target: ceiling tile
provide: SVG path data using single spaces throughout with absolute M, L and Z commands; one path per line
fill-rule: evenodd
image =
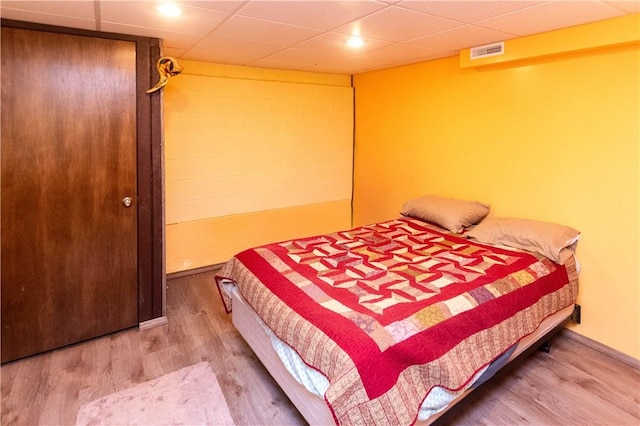
M 314 67 L 316 68 L 321 64 L 329 64 L 331 69 L 335 69 L 336 64 L 354 63 L 362 60 L 364 50 L 354 50 L 349 48 L 344 45 L 344 39 L 345 35 L 334 33 L 326 33 L 312 40 L 300 44 L 295 47 L 281 50 L 270 55 L 256 62 L 255 65 L 264 64 L 271 60 L 285 62 L 301 64 L 302 68 Z M 380 48 L 393 43 L 379 40 L 368 40 L 372 43 L 368 43 L 369 49 Z M 379 58 L 374 60 L 379 62 Z
M 150 28 L 122 24 L 109 22 L 103 22 L 100 31 L 148 37 L 154 37 L 162 39 L 164 47 L 175 48 L 185 50 L 193 46 L 201 40 L 201 36 L 190 34 L 185 34 Z
M 515 37 L 515 35 L 472 25 L 466 25 L 418 39 L 412 40 L 406 43 L 445 50 L 453 50 L 458 51 L 465 48 L 487 44 L 494 42 L 507 40 Z
M 141 0 L 7 1 L 0 1 L 0 15 L 4 18 L 84 29 L 162 38 L 164 53 L 182 59 L 233 64 L 351 74 L 454 55 L 460 49 L 615 17 L 640 12 L 640 0 L 450 0 L 446 1 L 388 0 L 172 0 L 182 6 L 183 14 L 173 19 L 162 18 L 156 11 L 157 1 Z M 344 43 L 353 32 L 365 39 L 365 44 L 360 50 L 351 50 Z
M 384 4 L 370 1 L 290 1 L 275 1 L 253 1 L 239 11 L 239 15 L 312 28 L 323 30 L 329 30 L 369 14 L 388 6 Z
M 3 9 L 8 9 L 28 11 L 52 15 L 95 20 L 94 3 L 89 1 L 59 1 L 55 0 L 45 1 L 12 1 L 2 0 L 1 3 Z M 3 17 L 5 17 L 3 10 Z
M 364 45 L 359 48 L 352 48 L 347 45 L 347 41 L 352 37 L 347 34 L 332 32 L 327 32 L 296 45 L 297 48 L 320 51 L 325 51 L 331 54 L 336 54 L 353 55 L 373 49 L 379 48 L 392 43 L 394 42 L 377 39 L 373 39 L 362 37 Z
M 22 10 L 7 9 L 3 8 L 0 14 L 1 18 L 51 25 L 52 21 L 51 15 L 43 14 Z M 97 29 L 94 18 L 90 20 L 64 16 L 57 16 L 55 19 L 55 25 L 73 28 L 96 31 Z
M 227 17 L 227 13 L 185 5 L 181 5 L 182 12 L 180 16 L 170 17 L 162 16 L 156 9 L 159 3 L 155 1 L 101 1 L 101 17 L 103 25 L 112 24 L 124 24 L 130 27 L 137 27 L 180 34 L 206 35 Z
M 411 52 L 420 56 L 413 56 L 408 52 L 404 55 L 389 55 L 389 48 L 383 48 L 374 56 L 366 55 L 362 55 L 345 58 L 335 62 L 332 72 L 340 72 L 341 67 L 347 69 L 352 74 L 356 74 L 369 71 L 414 63 L 449 56 L 456 55 L 456 52 L 436 52 L 428 54 L 432 50 L 423 49 L 417 50 L 411 49 Z M 327 68 L 327 64 L 323 63 L 315 68 L 308 68 L 307 70 L 312 71 Z M 399 49 L 404 49 L 404 45 L 398 44 Z
M 200 8 L 209 9 L 228 13 L 240 9 L 250 2 L 242 0 L 194 0 L 192 1 L 180 1 L 181 4 L 188 5 Z
M 349 24 L 339 27 L 334 31 L 350 34 L 358 34 L 364 37 L 400 42 L 421 37 L 458 26 L 463 25 L 458 22 L 421 13 L 393 6 L 392 6 Z
M 304 27 L 278 23 L 270 21 L 235 15 L 219 27 L 215 32 L 215 36 L 230 40 L 246 41 L 248 42 L 255 41 L 276 46 L 288 46 L 305 40 L 320 34 L 319 30 Z
M 640 13 L 640 1 L 634 0 L 621 0 L 619 1 L 603 1 L 602 3 L 628 13 Z
M 347 54 L 333 54 L 330 50 L 318 49 L 311 49 L 313 50 L 295 48 L 291 48 L 282 50 L 251 64 L 258 66 L 264 65 L 271 60 L 285 62 L 294 62 L 300 65 L 300 69 L 337 73 L 353 67 L 361 60 Z
M 8 1 L 2 0 L 0 4 L 2 8 L 0 14 L 1 18 L 31 22 L 91 30 L 97 29 L 93 2 L 83 1 Z
M 502 15 L 477 22 L 478 25 L 496 30 L 519 35 L 529 35 L 577 25 L 621 16 L 623 13 L 596 1 L 565 1 L 561 0 L 545 3 L 541 5 Z
M 269 55 L 282 49 L 280 46 L 275 46 L 251 41 L 239 40 L 233 40 L 210 36 L 199 43 L 185 53 L 183 57 L 186 59 L 202 61 L 218 62 L 243 65 Z
M 482 0 L 476 1 L 425 1 L 407 0 L 397 4 L 398 6 L 454 20 L 470 23 L 509 12 L 545 3 L 547 1 L 486 1 Z

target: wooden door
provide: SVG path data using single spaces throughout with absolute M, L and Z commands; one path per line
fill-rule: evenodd
M 1 138 L 1 316 L 1 359 L 5 362 L 138 325 L 138 293 L 136 137 L 136 47 L 134 42 L 3 27 L 1 35 Z M 120 201 L 127 196 L 132 198 L 131 207 L 125 207 Z

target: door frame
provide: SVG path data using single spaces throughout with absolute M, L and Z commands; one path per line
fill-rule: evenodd
M 54 26 L 6 19 L 0 19 L 0 26 L 24 29 L 135 42 L 136 48 L 136 86 L 137 108 L 136 116 L 137 146 L 137 184 L 138 198 L 137 202 L 138 226 L 138 323 L 143 323 L 165 316 L 165 285 L 166 281 L 164 251 L 164 170 L 163 153 L 162 90 L 147 95 L 146 90 L 154 86 L 159 77 L 156 64 L 161 55 L 161 39 L 155 38 L 134 36 Z

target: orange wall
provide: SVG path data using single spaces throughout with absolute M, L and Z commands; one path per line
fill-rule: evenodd
M 182 271 L 224 262 L 239 251 L 261 244 L 294 237 L 318 234 L 350 227 L 351 215 L 353 129 L 353 93 L 350 76 L 291 71 L 284 71 L 189 61 L 180 61 L 184 69 L 180 76 L 171 80 L 164 90 L 166 221 L 166 247 L 167 273 Z
M 459 58 L 451 58 L 354 76 L 356 103 L 356 133 L 354 183 L 354 226 L 395 217 L 404 201 L 423 194 L 432 193 L 491 203 L 493 215 L 523 217 L 556 222 L 572 226 L 583 231 L 577 254 L 582 267 L 579 302 L 582 306 L 582 324 L 574 326 L 574 331 L 640 359 L 640 251 L 639 247 L 640 141 L 640 51 L 637 43 L 534 57 L 490 66 L 461 68 Z M 568 30 L 545 34 L 544 43 L 555 40 L 562 45 L 572 33 Z M 527 39 L 527 45 L 536 47 L 536 38 Z

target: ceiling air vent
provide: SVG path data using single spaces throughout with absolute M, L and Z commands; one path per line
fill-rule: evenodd
M 500 55 L 504 54 L 504 42 L 497 42 L 499 43 L 494 43 L 480 46 L 471 48 L 470 51 L 470 58 L 471 60 Z

